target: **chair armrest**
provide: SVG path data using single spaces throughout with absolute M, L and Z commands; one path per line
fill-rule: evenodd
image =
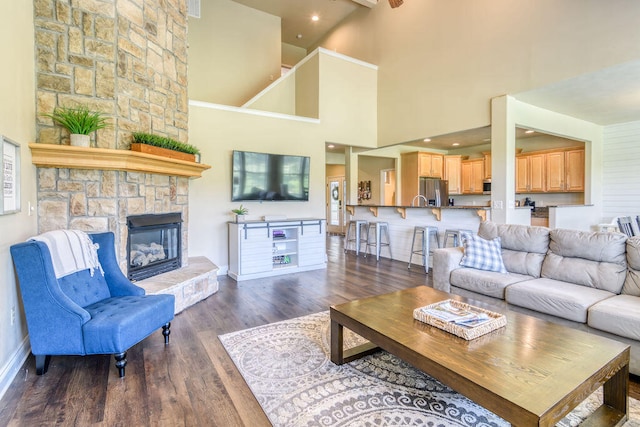
M 90 318 L 89 313 L 70 299 L 61 289 L 55 275 L 50 253 L 46 244 L 38 241 L 30 241 L 11 246 L 10 250 L 18 278 L 33 353 L 41 355 L 46 354 L 84 354 L 82 327 Z
M 133 284 L 127 278 L 121 271 L 117 260 L 115 256 L 114 235 L 111 231 L 104 233 L 95 233 L 89 235 L 93 241 L 99 245 L 98 252 L 98 257 L 101 265 L 104 271 L 105 279 L 112 297 L 134 295 L 144 295 L 146 290 Z
M 450 292 L 450 277 L 453 270 L 460 268 L 460 264 L 464 251 L 462 247 L 454 247 L 450 248 L 443 248 L 434 250 L 433 255 L 433 288 L 446 292 Z

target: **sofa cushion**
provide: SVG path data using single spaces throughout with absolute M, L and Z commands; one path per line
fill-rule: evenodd
M 64 276 L 58 279 L 59 284 L 61 289 L 70 299 L 81 307 L 85 307 L 107 298 L 111 297 L 109 289 L 103 274 L 99 271 L 95 269 L 92 277 L 89 268 L 81 271 Z
M 588 316 L 588 325 L 594 328 L 632 339 L 640 340 L 640 298 L 629 295 L 617 295 L 596 304 L 589 309 Z
M 463 240 L 464 253 L 459 265 L 482 270 L 504 273 L 508 273 L 502 261 L 501 246 L 499 237 L 489 240 L 484 239 L 478 235 L 465 234 Z
M 545 278 L 541 278 L 511 285 L 506 288 L 505 299 L 508 303 L 578 322 L 586 324 L 588 309 L 596 303 L 614 295 L 613 293 L 603 290 L 583 286 L 571 283 Z
M 549 244 L 549 229 L 542 227 L 508 224 L 497 224 L 490 221 L 484 221 L 480 224 L 478 235 L 486 239 L 492 239 L 496 237 L 500 237 L 504 265 L 509 272 L 532 276 L 536 277 L 540 277 L 542 264 L 544 257 L 548 250 Z
M 636 236 L 628 239 L 626 245 L 626 253 L 628 266 L 628 270 L 622 290 L 622 294 L 637 296 L 640 296 L 640 236 Z
M 505 274 L 496 272 L 479 270 L 470 268 L 459 268 L 452 271 L 450 277 L 450 281 L 451 285 L 464 289 L 496 298 L 505 299 L 505 287 L 522 281 L 534 279 L 530 276 L 511 273 Z
M 626 236 L 620 233 L 588 232 L 574 230 L 556 229 L 550 232 L 549 252 L 545 258 L 542 267 L 542 277 L 608 291 L 617 294 L 621 292 L 627 272 L 626 253 Z

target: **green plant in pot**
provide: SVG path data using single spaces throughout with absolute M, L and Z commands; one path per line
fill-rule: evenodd
M 233 209 L 230 211 L 236 215 L 236 222 L 237 222 L 244 219 L 244 216 L 248 214 L 248 209 L 241 204 L 239 208 Z
M 90 134 L 98 130 L 109 127 L 108 118 L 104 113 L 90 110 L 84 106 L 78 107 L 58 107 L 54 109 L 53 113 L 49 114 L 43 114 L 44 116 L 49 117 L 56 123 L 66 128 L 70 134 L 70 145 L 88 147 L 90 144 Z
M 133 132 L 132 137 L 133 143 L 144 144 L 181 152 L 195 155 L 200 153 L 198 148 L 189 144 L 177 141 L 171 138 L 147 133 L 141 132 Z

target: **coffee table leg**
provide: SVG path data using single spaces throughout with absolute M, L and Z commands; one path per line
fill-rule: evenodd
M 629 366 L 628 364 L 623 367 L 604 384 L 603 391 L 603 403 L 623 413 L 624 415 L 624 419 L 628 419 L 628 401 L 629 379 Z
M 345 363 L 344 359 L 343 338 L 343 326 L 336 321 L 332 319 L 331 322 L 331 361 L 338 365 Z

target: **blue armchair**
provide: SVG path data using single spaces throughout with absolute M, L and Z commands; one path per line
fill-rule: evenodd
M 97 256 L 104 273 L 87 269 L 56 278 L 51 254 L 45 242 L 32 240 L 14 245 L 10 249 L 20 286 L 32 351 L 36 359 L 36 374 L 41 375 L 47 372 L 51 355 L 73 355 L 114 354 L 120 378 L 125 376 L 126 351 L 161 327 L 165 342 L 169 344 L 170 322 L 174 316 L 175 299 L 173 295 L 145 295 L 145 290 L 133 284 L 122 274 L 115 256 L 113 232 L 88 234 L 92 241 L 98 244 Z

